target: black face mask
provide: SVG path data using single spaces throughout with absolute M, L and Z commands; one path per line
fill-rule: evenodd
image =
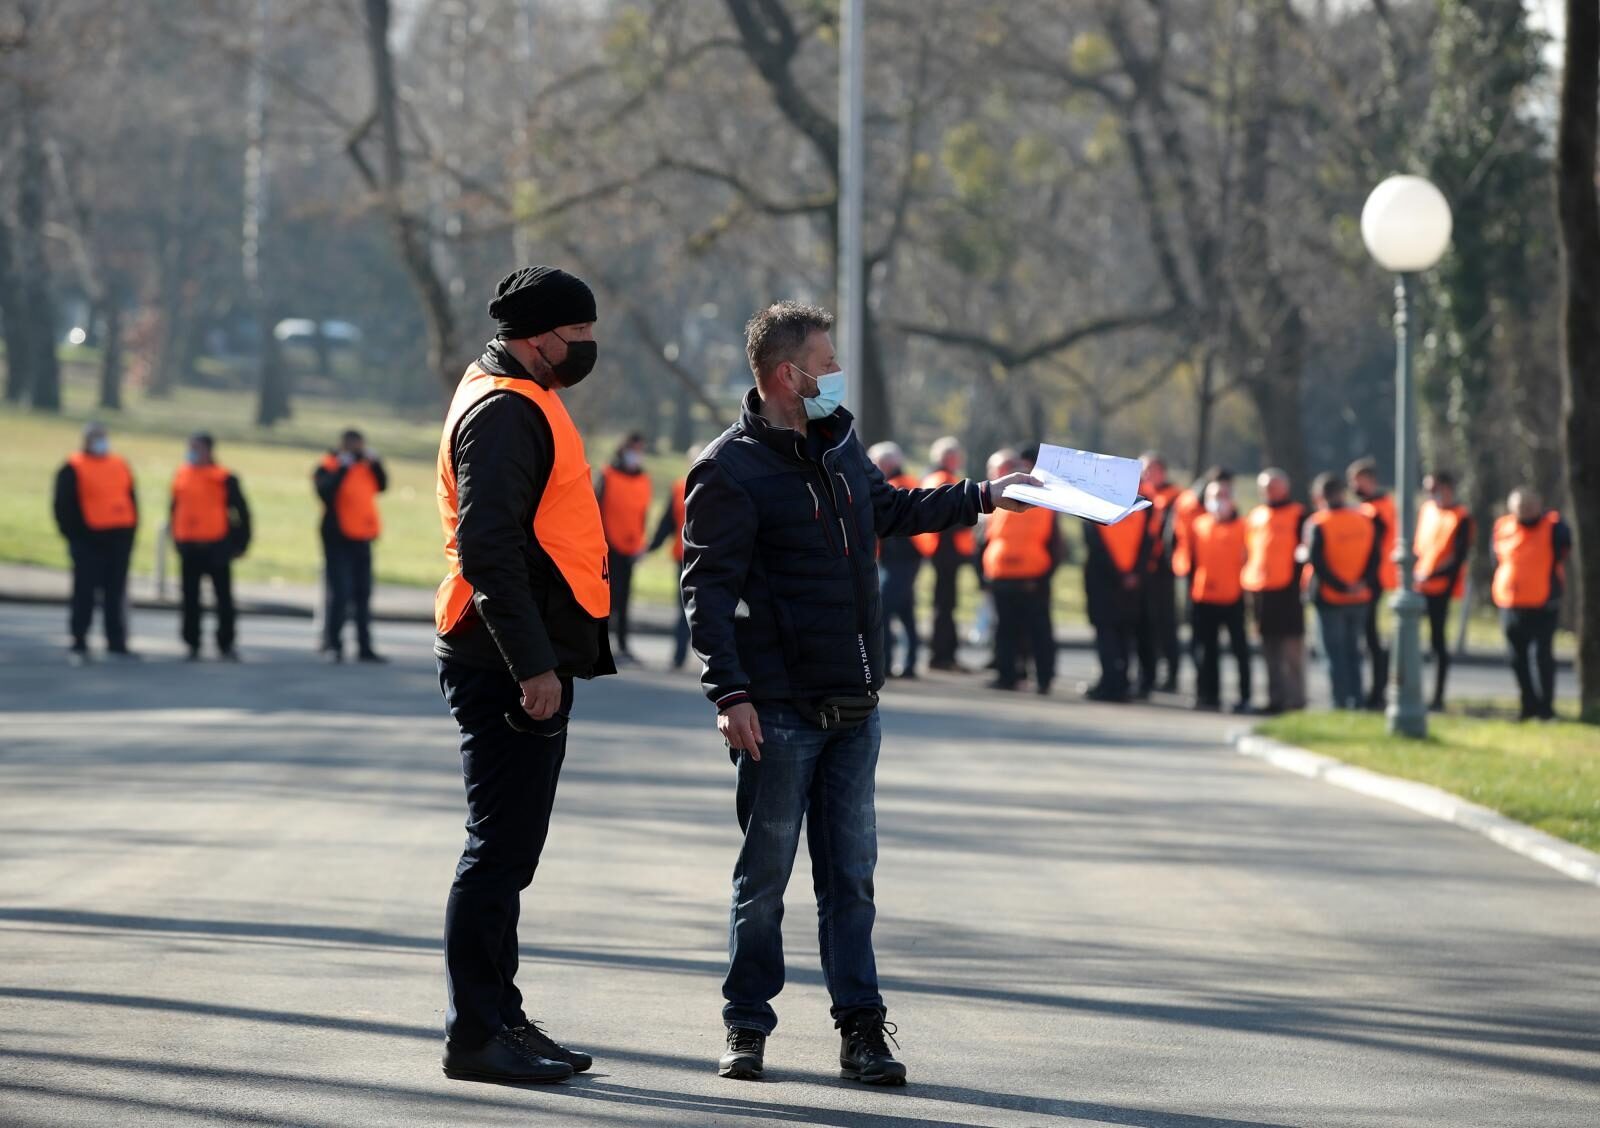
M 594 341 L 568 341 L 556 332 L 554 335 L 566 345 L 566 356 L 558 363 L 550 365 L 555 378 L 566 388 L 571 388 L 588 376 L 596 365 L 598 349 Z

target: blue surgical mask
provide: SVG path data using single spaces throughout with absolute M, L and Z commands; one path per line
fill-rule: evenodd
M 818 393 L 815 397 L 803 398 L 802 402 L 808 420 L 814 421 L 828 418 L 840 407 L 846 395 L 847 385 L 846 374 L 842 371 L 824 374 L 814 378 L 796 365 L 796 369 L 817 383 Z
M 196 451 L 190 450 L 186 452 L 186 460 L 189 465 L 199 465 L 201 462 L 201 455 Z
M 96 437 L 87 444 L 87 449 L 88 453 L 94 456 L 104 456 L 109 453 L 110 447 L 109 440 L 104 437 Z

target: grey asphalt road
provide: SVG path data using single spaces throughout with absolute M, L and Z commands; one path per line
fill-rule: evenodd
M 728 876 L 736 847 L 730 772 L 692 678 L 660 671 L 664 640 L 645 640 L 648 669 L 582 688 L 550 848 L 524 910 L 522 982 L 534 1009 L 558 1036 L 595 1053 L 595 1071 L 561 1087 L 528 1089 L 449 1082 L 439 1073 L 442 903 L 460 841 L 462 812 L 454 739 L 420 628 L 382 630 L 394 666 L 329 668 L 310 661 L 303 622 L 248 622 L 244 666 L 179 664 L 170 616 L 143 614 L 145 663 L 69 670 L 55 648 L 61 609 L 1 607 L 0 621 L 0 1125 L 701 1125 L 1120 1125 L 1147 1128 L 1448 1125 L 1586 1126 L 1600 1122 L 1600 895 L 1471 834 L 1232 755 L 1227 721 L 1171 708 L 1121 708 L 979 693 L 974 679 L 940 678 L 890 688 L 880 780 L 879 960 L 913 1085 L 880 1093 L 838 1079 L 802 859 L 789 900 L 790 978 L 764 1084 L 725 1082 L 714 1075 Z

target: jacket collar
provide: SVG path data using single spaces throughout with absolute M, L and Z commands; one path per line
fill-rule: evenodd
M 853 433 L 854 420 L 852 415 L 842 407 L 825 419 L 809 422 L 806 434 L 773 425 L 760 414 L 761 401 L 757 389 L 752 388 L 745 394 L 738 427 L 747 435 L 785 457 L 801 461 L 808 461 L 807 447 L 811 438 L 815 437 L 821 444 L 824 456 L 843 446 Z
M 526 369 L 505 346 L 504 342 L 497 338 L 488 341 L 477 363 L 479 368 L 491 375 L 528 380 L 548 390 L 553 390 L 542 380 L 530 373 Z

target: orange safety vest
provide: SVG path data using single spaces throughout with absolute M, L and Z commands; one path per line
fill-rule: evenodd
M 1512 513 L 1498 518 L 1493 531 L 1493 546 L 1497 562 L 1491 589 L 1494 606 L 1504 609 L 1544 608 L 1553 597 L 1552 584 L 1563 577 L 1562 564 L 1556 560 L 1554 533 L 1560 514 L 1551 510 L 1532 526 L 1524 525 Z
M 1181 492 L 1173 504 L 1173 526 L 1174 532 L 1172 558 L 1172 570 L 1176 576 L 1188 576 L 1192 570 L 1192 558 L 1190 542 L 1192 525 L 1195 519 L 1205 511 L 1202 499 L 1192 488 Z
M 1352 585 L 1364 582 L 1365 570 L 1373 549 L 1376 527 L 1364 507 L 1360 510 L 1346 508 L 1318 511 L 1309 520 L 1311 527 L 1320 529 L 1324 562 L 1333 575 L 1346 584 Z M 1355 594 L 1323 587 L 1318 596 L 1325 603 L 1339 605 L 1361 605 L 1371 602 L 1373 593 Z M 1314 580 L 1315 570 L 1307 567 L 1304 581 L 1308 589 Z
M 1362 502 L 1359 510 L 1368 517 L 1381 520 L 1384 524 L 1384 529 L 1379 570 L 1379 584 L 1385 590 L 1394 590 L 1398 585 L 1398 564 L 1392 559 L 1398 531 L 1395 502 L 1392 494 L 1384 494 L 1374 500 Z
M 542 412 L 551 431 L 554 448 L 554 464 L 532 521 L 532 534 L 554 564 L 581 607 L 596 620 L 609 616 L 610 600 L 607 547 L 582 440 L 559 397 L 533 381 L 489 374 L 474 364 L 469 366 L 453 397 L 445 419 L 437 462 L 436 496 L 445 538 L 444 552 L 449 571 L 435 595 L 435 624 L 440 634 L 448 634 L 461 625 L 470 609 L 473 591 L 462 574 L 457 540 L 458 494 L 453 449 L 456 428 L 465 414 L 486 396 L 505 389 L 520 395 Z
M 1166 525 L 1167 512 L 1174 503 L 1180 491 L 1178 487 L 1169 483 L 1151 491 L 1141 482 L 1139 493 L 1151 500 L 1147 531 L 1152 543 L 1147 559 L 1147 571 L 1154 572 L 1158 570 L 1160 562 L 1167 549 L 1161 541 Z
M 1278 591 L 1294 585 L 1300 566 L 1295 559 L 1304 507 L 1299 502 L 1291 502 L 1278 506 L 1258 505 L 1248 514 L 1246 535 L 1248 555 L 1241 579 L 1243 589 L 1251 592 Z
M 678 533 L 673 542 L 672 551 L 674 560 L 681 564 L 685 558 L 683 531 L 686 509 L 686 479 L 679 479 L 673 486 L 671 501 L 672 519 Z
M 1055 524 L 1055 513 L 1041 506 L 1018 512 L 999 509 L 990 514 L 982 563 L 985 576 L 992 580 L 1023 580 L 1040 578 L 1050 571 L 1052 563 L 1050 546 Z
M 226 481 L 232 476 L 228 470 L 217 464 L 202 466 L 186 464 L 178 468 L 172 484 L 173 507 L 171 517 L 171 534 L 174 542 L 180 544 L 204 544 L 221 542 L 227 538 L 230 527 Z
M 130 468 L 124 459 L 114 454 L 97 456 L 80 451 L 70 454 L 67 461 L 74 471 L 77 495 L 84 523 L 91 532 L 132 528 L 138 523 L 133 494 L 133 480 Z
M 1114 566 L 1124 575 L 1132 572 L 1137 563 L 1141 546 L 1145 540 L 1153 509 L 1144 509 L 1133 513 L 1114 525 L 1098 526 L 1098 532 Z
M 1193 569 L 1192 598 L 1194 602 L 1211 605 L 1231 605 L 1242 598 L 1241 574 L 1248 554 L 1246 545 L 1247 533 L 1245 523 L 1237 518 L 1222 522 L 1212 513 L 1201 513 L 1191 522 L 1191 541 Z
M 924 557 L 932 557 L 937 550 L 942 536 L 949 535 L 958 554 L 963 557 L 969 557 L 974 554 L 976 547 L 975 532 L 969 526 L 944 531 L 917 534 L 912 537 L 913 542 Z M 962 480 L 948 471 L 938 468 L 926 476 L 921 483 L 921 488 L 934 488 L 953 484 Z
M 1466 506 L 1440 507 L 1430 498 L 1421 506 L 1414 541 L 1415 564 L 1414 575 L 1420 593 L 1434 596 L 1448 594 L 1459 599 L 1464 593 L 1467 570 L 1464 561 L 1455 561 L 1456 571 L 1453 585 L 1448 577 L 1429 578 L 1451 551 L 1459 526 L 1470 517 Z
M 381 527 L 377 503 L 379 489 L 376 475 L 368 461 L 364 459 L 355 462 L 347 469 L 334 498 L 333 507 L 337 525 L 342 535 L 350 540 L 371 541 L 378 537 Z M 329 472 L 337 472 L 340 466 L 337 454 L 330 453 L 323 458 L 320 468 Z
M 624 556 L 635 556 L 644 550 L 648 510 L 652 495 L 649 477 L 643 472 L 631 474 L 608 465 L 603 472 L 600 505 L 603 528 L 608 545 Z

